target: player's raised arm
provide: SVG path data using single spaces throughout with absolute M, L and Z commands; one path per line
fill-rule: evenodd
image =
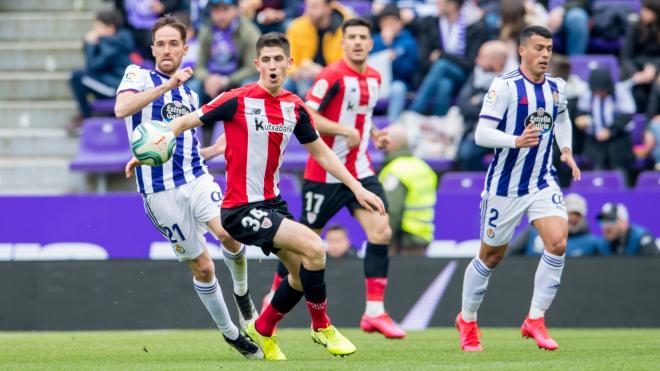
M 136 113 L 161 96 L 171 90 L 182 85 L 186 81 L 191 78 L 193 74 L 193 70 L 189 67 L 176 71 L 166 83 L 145 90 L 137 89 L 132 85 L 141 84 L 141 81 L 132 81 L 139 79 L 138 74 L 132 70 L 134 66 L 129 66 L 126 71 L 125 75 L 119 88 L 114 109 L 114 112 L 117 118 L 123 118 Z

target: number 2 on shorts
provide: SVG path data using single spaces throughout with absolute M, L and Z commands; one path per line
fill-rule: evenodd
M 488 221 L 488 225 L 491 227 L 495 228 L 497 227 L 495 223 L 494 222 L 498 219 L 499 215 L 499 211 L 497 209 L 493 208 L 491 208 L 489 213 L 491 215 Z

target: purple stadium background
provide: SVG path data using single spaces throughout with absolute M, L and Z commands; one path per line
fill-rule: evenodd
M 0 208 L 2 212 L 0 219 L 0 260 L 13 260 L 13 249 L 38 249 L 42 246 L 56 244 L 70 248 L 72 244 L 94 244 L 106 250 L 108 259 L 149 259 L 152 242 L 167 242 L 152 225 L 143 210 L 141 197 L 136 194 L 111 194 L 103 195 L 0 197 Z M 459 242 L 478 239 L 479 213 L 479 194 L 460 192 L 439 192 L 436 210 L 436 240 Z M 628 206 L 631 221 L 645 226 L 656 236 L 660 236 L 660 219 L 655 208 L 660 204 L 660 192 L 632 191 L 598 191 L 581 193 L 587 198 L 589 211 L 588 219 L 593 232 L 600 233 L 595 217 L 603 203 L 610 201 L 623 202 Z M 365 237 L 358 224 L 351 218 L 346 210 L 342 210 L 330 223 L 339 223 L 348 228 L 353 245 L 359 246 Z M 295 216 L 300 215 L 301 201 L 299 197 L 288 197 L 289 206 Z

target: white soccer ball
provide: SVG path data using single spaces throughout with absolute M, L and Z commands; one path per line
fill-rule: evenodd
M 131 150 L 133 155 L 142 165 L 155 166 L 159 166 L 165 163 L 172 157 L 176 143 L 176 139 L 172 130 L 168 125 L 160 121 L 151 121 L 142 123 L 134 129 L 131 138 Z

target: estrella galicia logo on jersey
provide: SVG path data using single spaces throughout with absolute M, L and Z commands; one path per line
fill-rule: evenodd
M 181 102 L 175 101 L 176 102 L 171 102 L 164 105 L 161 109 L 161 114 L 165 122 L 169 122 L 174 119 L 185 115 L 191 112 L 189 108 L 183 105 Z
M 552 128 L 553 124 L 552 117 L 549 113 L 546 112 L 544 108 L 540 107 L 533 113 L 526 118 L 525 123 L 525 127 L 532 125 L 541 129 L 542 130 L 541 135 L 549 133 Z
M 285 124 L 285 123 L 277 125 L 267 122 L 262 118 L 256 118 L 255 116 L 254 121 L 255 127 L 255 131 L 259 132 L 260 131 L 264 131 L 278 133 L 289 133 L 293 132 L 293 128 L 296 124 Z

